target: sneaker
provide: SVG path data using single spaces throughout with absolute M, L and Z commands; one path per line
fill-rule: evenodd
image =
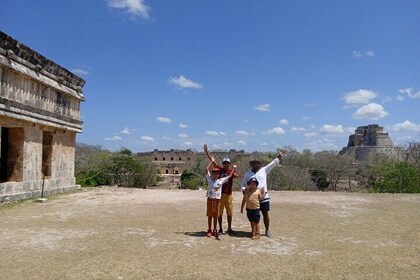
M 216 230 L 215 231 L 214 229 L 213 234 L 217 239 L 219 236 L 218 231 Z
M 269 230 L 266 231 L 266 236 L 269 237 L 271 237 L 271 234 Z
M 208 234 L 205 236 L 210 237 L 212 236 L 212 234 L 211 230 L 208 230 L 207 233 Z
M 228 229 L 227 234 L 228 232 L 228 235 L 232 236 L 236 236 L 236 232 L 231 229 Z
M 221 227 L 218 232 L 219 235 L 223 235 L 223 230 Z

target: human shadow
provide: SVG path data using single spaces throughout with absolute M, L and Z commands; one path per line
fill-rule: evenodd
M 233 238 L 249 238 L 251 237 L 251 233 L 247 231 L 234 231 L 234 234 L 229 234 L 226 232 L 221 235 L 222 236 L 229 236 Z M 195 237 L 206 237 L 207 235 L 207 231 L 193 231 L 191 232 L 174 232 L 177 234 L 181 234 L 190 236 Z
M 176 232 L 176 234 L 182 234 L 195 237 L 206 237 L 207 233 L 206 231 L 198 231 L 194 232 Z

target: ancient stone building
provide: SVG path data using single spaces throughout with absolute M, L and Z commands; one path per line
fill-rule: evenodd
M 82 130 L 82 122 L 80 118 L 80 102 L 85 100 L 81 92 L 85 81 L 62 67 L 4 33 L 0 31 L 0 126 L 1 130 L 0 175 L 0 202 L 40 196 L 43 185 L 46 195 L 53 193 L 76 189 L 74 171 L 76 134 Z
M 383 132 L 383 128 L 377 124 L 370 124 L 370 125 L 358 127 L 355 131 L 355 134 L 350 135 L 347 147 L 344 147 L 340 152 L 340 154 L 349 154 L 354 156 L 356 160 L 363 161 L 368 160 L 369 156 L 373 154 L 384 154 L 395 157 L 400 157 L 400 149 L 394 146 L 388 134 Z
M 168 151 L 160 151 L 157 149 L 151 152 L 147 152 L 137 153 L 137 156 L 140 160 L 150 162 L 156 165 L 158 169 L 159 174 L 163 176 L 165 184 L 166 183 L 177 185 L 179 184 L 181 175 L 185 170 L 191 168 L 193 164 L 196 164 L 196 159 L 205 159 L 207 162 L 207 156 L 202 152 L 198 153 L 194 151 L 189 149 L 185 150 L 178 150 L 172 149 Z M 237 156 L 242 156 L 246 153 L 243 150 L 237 151 L 234 148 L 229 151 L 211 151 L 212 155 L 216 157 L 219 161 L 224 157 L 234 158 Z
M 168 151 L 160 151 L 157 149 L 151 152 L 137 153 L 137 156 L 142 160 L 154 163 L 157 167 L 160 174 L 165 175 L 180 175 L 187 167 L 189 163 L 195 159 L 195 152 L 191 150 L 176 150 L 172 149 Z
M 206 155 L 202 152 L 198 153 L 193 151 L 189 149 L 185 150 L 178 150 L 172 149 L 168 151 L 160 151 L 156 148 L 154 151 L 150 152 L 137 153 L 137 156 L 142 160 L 154 163 L 158 168 L 160 174 L 181 174 L 188 167 L 190 163 L 194 163 L 197 157 L 198 156 L 207 160 Z M 246 153 L 243 150 L 237 151 L 234 148 L 229 151 L 213 151 L 210 153 L 220 160 L 224 157 L 228 157 L 233 158 L 238 156 L 242 156 Z

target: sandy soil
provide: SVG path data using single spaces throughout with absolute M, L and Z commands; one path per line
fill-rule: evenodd
M 11 206 L 0 205 L 0 279 L 252 279 L 420 279 L 420 195 L 369 194 L 318 192 L 271 192 L 271 226 L 272 238 L 263 237 L 257 241 L 249 239 L 249 225 L 245 215 L 239 213 L 241 193 L 234 193 L 235 210 L 232 227 L 237 231 L 237 237 L 224 235 L 218 240 L 206 237 L 205 191 L 124 189 L 112 187 L 104 187 L 58 196 L 43 203 L 29 201 Z

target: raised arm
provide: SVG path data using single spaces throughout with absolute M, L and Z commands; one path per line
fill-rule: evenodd
M 233 177 L 234 176 L 236 176 L 235 173 L 238 174 L 240 174 L 236 172 L 236 168 L 239 166 L 237 164 L 233 164 L 233 168 L 232 171 L 228 176 L 229 179 Z
M 284 156 L 286 156 L 287 152 L 284 150 L 280 150 L 277 157 L 279 160 L 279 164 L 281 165 L 283 161 Z
M 207 144 L 204 144 L 203 149 L 205 153 L 209 160 L 213 162 L 216 166 L 218 164 L 216 163 L 215 162 L 214 157 L 211 155 L 208 149 L 208 148 Z
M 210 169 L 211 165 L 215 164 L 214 159 L 215 158 L 210 158 L 210 162 L 208 164 L 206 168 L 207 173 L 211 172 L 210 171 Z

